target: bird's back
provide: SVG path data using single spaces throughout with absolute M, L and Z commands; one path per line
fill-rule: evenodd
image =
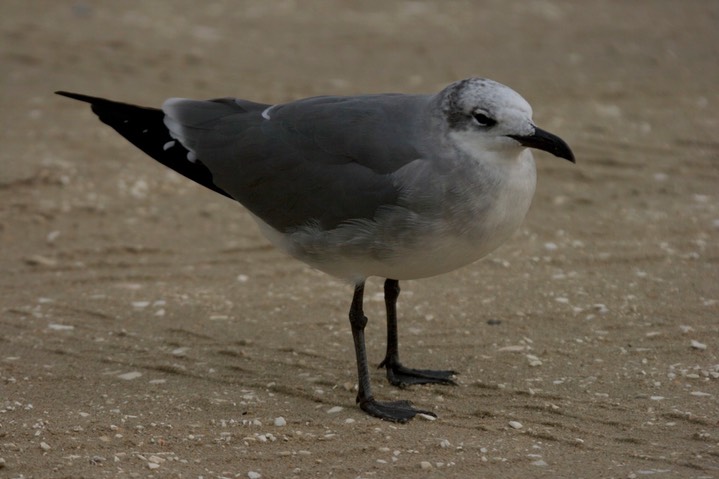
M 400 192 L 392 177 L 393 173 L 422 155 L 421 137 L 414 134 L 423 104 L 423 97 L 400 95 L 371 95 L 358 97 L 317 97 L 275 106 L 250 104 L 250 109 L 237 100 L 203 101 L 172 99 L 164 103 L 165 122 L 173 137 L 179 140 L 195 157 L 212 171 L 214 183 L 240 202 L 264 222 L 281 232 L 286 232 L 311 223 L 329 229 L 348 221 L 373 218 L 380 207 L 396 203 Z

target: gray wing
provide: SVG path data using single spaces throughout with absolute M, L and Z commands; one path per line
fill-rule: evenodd
M 288 231 L 307 224 L 315 224 L 323 229 L 330 229 L 345 221 L 373 218 L 380 207 L 397 204 L 401 189 L 393 181 L 393 173 L 421 156 L 412 132 L 425 97 L 401 95 L 376 95 L 356 97 L 319 97 L 271 107 L 255 103 L 228 99 L 209 101 L 170 99 L 164 105 L 165 123 L 172 134 L 210 170 L 214 183 L 264 221 L 279 231 Z

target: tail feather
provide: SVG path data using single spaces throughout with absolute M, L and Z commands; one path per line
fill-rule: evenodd
M 160 109 L 138 106 L 71 92 L 57 91 L 56 94 L 91 104 L 92 110 L 102 122 L 110 126 L 130 142 L 152 158 L 182 175 L 220 194 L 232 198 L 229 194 L 214 183 L 212 174 L 209 169 L 178 141 L 172 138 L 168 129 L 163 122 L 165 114 Z

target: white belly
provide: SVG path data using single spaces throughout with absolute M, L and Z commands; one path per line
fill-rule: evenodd
M 406 209 L 389 207 L 373 220 L 364 220 L 342 225 L 332 230 L 324 231 L 311 227 L 303 228 L 289 236 L 279 232 L 255 217 L 263 232 L 274 245 L 300 260 L 333 276 L 353 282 L 361 281 L 371 275 L 400 280 L 423 278 L 448 272 L 476 261 L 500 246 L 521 224 L 529 208 L 535 190 L 536 176 L 534 162 L 529 150 L 524 150 L 514 163 L 500 170 L 491 190 L 474 191 L 470 189 L 459 198 L 455 195 L 451 200 L 464 206 L 457 209 L 445 204 L 441 214 L 414 214 Z M 437 201 L 450 201 L 439 197 Z M 490 200 L 492 207 L 485 207 Z

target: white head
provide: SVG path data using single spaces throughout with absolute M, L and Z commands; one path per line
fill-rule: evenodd
M 505 153 L 517 150 L 517 154 L 524 147 L 537 148 L 574 162 L 574 156 L 567 144 L 558 137 L 536 127 L 532 120 L 532 108 L 524 98 L 509 87 L 494 81 L 482 78 L 469 78 L 451 84 L 438 94 L 439 103 L 450 135 L 460 148 L 471 154 L 474 151 Z

